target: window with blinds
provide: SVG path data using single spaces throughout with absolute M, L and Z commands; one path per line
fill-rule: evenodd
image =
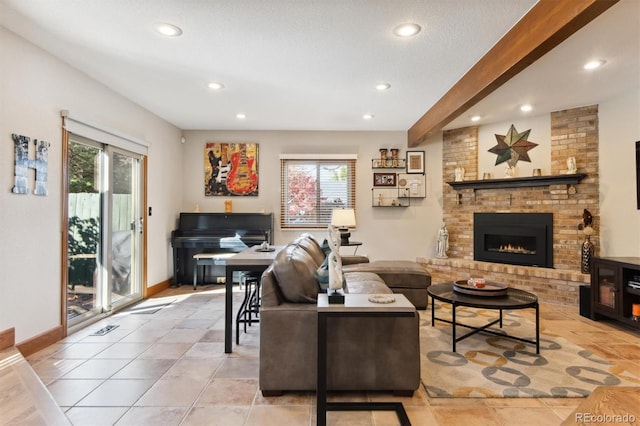
M 281 158 L 281 207 L 280 222 L 281 228 L 325 228 L 330 223 L 333 209 L 338 208 L 355 208 L 355 176 L 356 160 L 355 156 L 340 158 L 325 158 L 328 156 L 317 156 L 318 158 Z

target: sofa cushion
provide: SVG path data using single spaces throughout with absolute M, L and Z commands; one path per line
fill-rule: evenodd
M 316 303 L 318 291 L 318 282 L 316 278 L 316 270 L 318 265 L 307 251 L 295 243 L 290 243 L 277 254 L 272 265 L 274 274 L 276 278 L 279 287 L 285 300 L 289 302 L 300 303 Z
M 392 292 L 382 279 L 377 274 L 370 272 L 351 272 L 343 274 L 346 282 L 347 292 L 355 294 L 390 294 Z
M 431 283 L 431 277 L 428 271 L 422 266 L 416 262 L 400 260 L 377 260 L 372 262 L 359 264 L 347 265 L 343 267 L 343 272 L 373 272 L 380 276 L 391 289 L 398 288 L 409 288 L 422 289 L 426 290 Z
M 316 267 L 322 264 L 326 256 L 321 247 L 319 243 L 315 240 L 311 234 L 304 234 L 299 237 L 292 242 L 298 245 L 310 254 L 313 260 L 316 263 Z
M 365 255 L 342 255 L 341 257 L 343 266 L 359 263 L 368 263 L 370 262 L 369 258 Z

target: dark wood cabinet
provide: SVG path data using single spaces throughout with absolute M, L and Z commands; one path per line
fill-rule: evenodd
M 593 261 L 591 275 L 592 319 L 597 320 L 603 318 L 608 318 L 620 321 L 633 327 L 640 328 L 640 317 L 633 315 L 633 304 L 640 305 L 640 257 L 623 257 L 601 258 L 595 257 Z

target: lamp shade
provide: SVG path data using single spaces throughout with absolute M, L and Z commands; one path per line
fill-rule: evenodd
M 339 228 L 355 227 L 356 225 L 355 213 L 354 209 L 334 209 L 332 212 L 331 224 Z

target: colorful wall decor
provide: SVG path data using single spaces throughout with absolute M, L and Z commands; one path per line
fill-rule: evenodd
M 531 162 L 528 152 L 539 144 L 527 140 L 532 129 L 524 131 L 526 132 L 519 133 L 512 123 L 506 135 L 495 135 L 498 142 L 498 144 L 487 151 L 497 154 L 497 157 L 495 165 L 498 165 L 504 162 L 507 162 L 510 168 L 514 167 L 519 160 Z
M 254 143 L 205 143 L 205 196 L 258 196 L 258 144 Z
M 47 195 L 48 154 L 50 143 L 40 140 L 34 139 L 34 144 L 36 148 L 36 156 L 35 160 L 29 160 L 29 147 L 30 137 L 16 134 L 12 134 L 12 138 L 14 142 L 15 161 L 14 170 L 14 185 L 12 192 L 18 194 L 28 194 L 28 173 L 29 169 L 35 169 L 35 188 L 33 192 L 36 195 Z

